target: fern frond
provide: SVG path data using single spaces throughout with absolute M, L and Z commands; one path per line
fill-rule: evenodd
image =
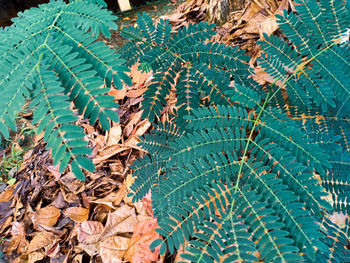
M 348 262 L 350 258 L 349 250 L 347 249 L 349 237 L 349 221 L 347 218 L 345 223 L 345 227 L 341 227 L 332 222 L 329 218 L 325 217 L 321 224 L 321 229 L 324 235 L 322 239 L 328 248 L 324 251 L 317 251 L 316 258 L 316 262 L 320 262 L 324 263 L 331 262 Z
M 156 192 L 159 186 L 159 182 L 162 170 L 166 162 L 165 160 L 154 160 L 146 154 L 142 159 L 136 161 L 133 166 L 129 168 L 134 169 L 133 176 L 137 178 L 135 178 L 135 183 L 131 187 L 133 199 L 133 202 L 136 202 L 142 199 L 149 191 Z
M 63 93 L 64 89 L 53 72 L 46 69 L 45 67 L 38 65 L 36 68 L 38 80 L 38 85 L 40 85 L 35 93 L 36 97 L 32 102 L 31 106 L 35 108 L 33 122 L 36 123 L 40 122 L 38 132 L 45 130 L 44 139 L 47 143 L 47 148 L 52 148 L 52 157 L 54 161 L 54 165 L 60 164 L 60 172 L 64 171 L 71 161 L 72 169 L 77 178 L 81 180 L 85 179 L 84 173 L 82 173 L 81 168 L 91 171 L 95 170 L 93 163 L 85 157 L 93 151 L 87 147 L 87 143 L 84 139 L 85 134 L 82 128 L 73 124 L 78 119 L 69 108 L 70 107 L 69 98 Z
M 74 102 L 79 114 L 89 117 L 92 125 L 98 118 L 102 128 L 108 130 L 110 126 L 109 121 L 118 121 L 118 116 L 114 110 L 118 105 L 112 96 L 107 95 L 112 81 L 118 88 L 122 87 L 122 81 L 131 84 L 130 80 L 125 73 L 128 69 L 122 65 L 124 61 L 112 50 L 103 43 L 97 40 L 99 33 L 110 35 L 109 28 L 116 29 L 115 18 L 111 13 L 104 8 L 104 1 L 84 1 L 80 0 L 72 1 L 67 4 L 60 0 L 24 11 L 7 30 L 1 31 L 0 50 L 1 54 L 0 63 L 2 67 L 0 71 L 0 131 L 3 136 L 8 137 L 8 128 L 15 129 L 15 116 L 28 99 L 33 99 L 32 105 L 36 107 L 35 114 L 35 121 L 42 119 L 39 126 L 41 130 L 45 130 L 44 138 L 48 147 L 52 148 L 53 157 L 55 164 L 60 163 L 62 172 L 70 162 L 73 172 L 80 178 L 84 178 L 81 168 L 93 171 L 95 166 L 85 157 L 90 151 L 83 140 L 84 134 L 78 127 L 72 125 L 77 118 L 70 109 L 70 102 Z M 65 132 L 66 126 L 69 131 Z
M 170 142 L 182 137 L 184 133 L 178 126 L 168 122 L 161 122 L 149 133 L 151 134 L 146 134 L 142 140 L 139 144 L 142 148 L 146 150 L 149 154 L 154 155 L 161 155 L 162 152 L 167 151 L 173 151 L 174 149 L 170 146 Z
M 149 85 L 147 90 L 145 93 L 145 99 L 142 106 L 143 111 L 142 116 L 144 118 L 148 117 L 151 122 L 155 119 L 155 116 L 160 116 L 160 112 L 164 109 L 163 108 L 166 104 L 166 99 L 165 101 L 166 96 L 170 94 L 171 86 L 174 82 L 176 76 L 176 72 L 182 67 L 179 63 L 175 63 L 170 66 L 169 72 L 162 73 L 158 73 L 153 76 L 152 84 Z
M 138 61 L 148 66 L 169 85 L 175 82 L 178 109 L 172 121 L 184 129 L 184 135 L 169 142 L 155 131 L 144 138 L 140 146 L 150 151 L 149 165 L 155 167 L 150 180 L 142 170 L 144 164 L 140 164 L 139 180 L 135 188 L 139 193 L 148 191 L 152 186 L 145 187 L 156 174 L 158 179 L 152 192 L 152 206 L 160 228 L 156 230 L 164 238 L 154 241 L 150 248 L 155 248 L 160 245 L 160 253 L 174 253 L 184 242 L 188 244 L 182 257 L 193 262 L 309 262 L 344 259 L 348 257 L 344 249 L 345 240 L 344 231 L 324 223 L 332 207 L 324 198 L 330 192 L 333 196 L 335 210 L 347 212 L 349 191 L 346 182 L 348 156 L 338 154 L 347 150 L 349 123 L 349 43 L 340 43 L 339 38 L 347 29 L 349 4 L 342 1 L 336 3 L 332 0 L 310 1 L 296 0 L 297 12 L 278 16 L 278 22 L 288 41 L 274 36 L 266 37 L 260 43 L 263 47 L 263 52 L 258 64 L 276 80 L 265 92 L 252 81 L 245 53 L 237 49 L 206 41 L 211 35 L 202 32 L 199 25 L 192 25 L 169 36 L 168 41 L 145 43 L 140 38 L 133 41 L 148 47 L 139 53 Z M 161 93 L 163 83 L 159 86 L 144 98 L 154 100 L 154 94 Z M 157 116 L 166 104 L 163 100 L 155 111 Z M 339 243 L 327 236 L 333 234 L 340 238 Z M 154 26 L 149 32 L 158 32 L 158 26 Z M 148 112 L 144 117 L 151 116 L 151 121 L 156 118 Z M 339 251 L 334 252 L 332 246 L 338 247 Z M 154 38 L 155 33 L 150 33 L 150 39 Z M 136 49 L 136 44 L 127 48 Z M 176 62 L 180 67 L 171 67 Z

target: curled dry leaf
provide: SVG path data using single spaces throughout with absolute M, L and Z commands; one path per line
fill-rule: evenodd
M 100 238 L 104 238 L 112 236 L 116 234 L 133 232 L 137 221 L 136 218 L 136 213 L 135 208 L 129 207 L 128 205 L 124 205 L 114 212 L 109 214 L 105 227 L 105 228 Z
M 135 127 L 134 131 L 135 129 L 136 131 L 132 133 L 135 136 L 143 136 L 146 131 L 151 127 L 151 123 L 147 120 L 149 119 L 146 119 L 142 121 Z
M 147 88 L 147 87 L 143 88 L 129 90 L 127 91 L 126 96 L 130 98 L 136 98 L 141 96 L 146 92 Z
M 122 137 L 122 130 L 120 124 L 118 123 L 109 130 L 108 135 L 107 142 L 107 146 L 114 145 L 118 144 L 118 143 Z
M 124 135 L 127 137 L 129 137 L 131 134 L 135 126 L 140 122 L 143 111 L 138 111 L 140 112 L 133 113 L 131 118 L 127 125 L 125 127 L 123 131 Z
M 127 250 L 129 243 L 129 238 L 122 237 L 118 236 L 112 236 L 108 238 L 103 240 L 100 245 L 99 253 L 103 262 L 104 263 L 118 263 L 125 262 L 123 259 L 126 250 Z
M 132 237 L 130 241 L 130 245 L 126 253 L 125 258 L 128 261 L 132 263 L 149 263 L 153 262 L 157 260 L 159 255 L 159 246 L 153 252 L 149 248 L 152 242 L 157 239 L 162 237 L 154 230 L 158 227 L 156 219 L 150 219 L 142 222 L 139 222 L 136 226 Z
M 113 156 L 124 151 L 129 149 L 128 147 L 124 147 L 119 145 L 113 145 L 105 148 L 101 151 L 100 151 L 96 157 L 92 160 L 94 164 L 96 164 L 108 159 Z
M 136 145 L 142 141 L 137 137 L 135 136 L 132 136 L 125 141 L 124 146 L 131 148 L 133 148 L 140 151 L 144 152 L 146 151 L 142 148 Z
M 36 234 L 30 242 L 28 248 L 28 253 L 39 250 L 39 249 L 52 245 L 56 242 L 57 238 L 58 237 L 54 234 L 53 233 L 44 231 L 45 232 L 37 232 Z
M 59 165 L 54 166 L 52 165 L 48 166 L 47 168 L 52 175 L 54 176 L 55 180 L 58 180 L 60 178 L 61 174 L 59 171 Z
M 84 208 L 80 207 L 69 207 L 71 208 L 67 208 L 64 212 L 65 216 L 69 217 L 71 219 L 76 222 L 81 223 L 88 220 L 89 214 L 89 209 Z
M 118 193 L 116 192 L 112 192 L 105 197 L 100 199 L 97 199 L 90 202 L 96 204 L 97 204 L 109 207 L 111 209 L 115 210 L 116 208 L 115 202 L 114 201 L 116 200 Z M 94 211 L 96 212 L 96 207 Z M 117 204 L 118 205 L 120 202 Z
M 53 206 L 47 206 L 36 211 L 32 217 L 32 221 L 34 226 L 34 228 L 38 229 L 38 225 L 42 225 L 50 227 L 54 226 L 57 222 L 60 216 L 60 210 Z
M 45 255 L 51 258 L 56 258 L 56 257 L 60 250 L 60 246 L 58 242 L 55 243 L 45 248 Z

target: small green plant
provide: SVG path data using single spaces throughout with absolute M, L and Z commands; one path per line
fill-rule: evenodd
M 23 160 L 23 155 L 33 146 L 31 141 L 35 133 L 36 129 L 32 127 L 27 127 L 25 123 L 23 123 L 19 132 L 13 138 L 7 139 L 2 142 L 1 148 L 3 148 L 5 152 L 2 157 L 2 161 L 0 164 L 1 177 L 0 178 L 0 183 L 7 182 L 5 183 L 11 184 L 15 182 L 15 178 L 12 177 L 17 170 L 20 166 Z
M 349 2 L 328 0 L 296 0 L 296 13 L 288 13 L 278 16 L 278 22 L 285 38 L 265 35 L 259 43 L 263 50 L 258 64 L 276 80 L 269 87 L 262 87 L 253 81 L 244 51 L 209 41 L 214 32 L 214 25 L 203 23 L 182 28 L 175 34 L 171 34 L 171 26 L 162 19 L 156 25 L 147 14 L 138 16 L 138 26 L 125 29 L 123 33 L 130 41 L 121 53 L 129 65 L 137 61 L 154 72 L 154 78 L 143 98 L 143 116 L 155 122 L 155 129 L 145 136 L 140 144 L 149 154 L 134 163 L 135 182 L 132 187 L 133 200 L 138 201 L 151 190 L 154 213 L 160 228 L 156 230 L 163 238 L 155 241 L 150 248 L 160 247 L 160 253 L 174 253 L 182 244 L 186 244 L 186 252 L 181 257 L 192 262 L 249 262 L 262 260 L 268 262 L 348 262 L 347 244 L 349 221 L 346 229 L 340 229 L 326 217 L 333 211 L 349 213 L 350 136 L 350 54 L 349 41 L 341 44 L 340 40 L 349 27 Z M 157 120 L 167 103 L 165 98 L 175 86 L 177 97 L 176 111 L 169 124 Z M 330 194 L 333 198 L 333 208 L 324 198 Z
M 119 106 L 114 101 L 112 96 L 107 95 L 112 82 L 118 88 L 122 88 L 122 80 L 130 84 L 130 80 L 125 73 L 128 69 L 123 65 L 123 61 L 116 52 L 98 39 L 99 34 L 110 36 L 110 29 L 117 29 L 114 16 L 106 8 L 105 2 L 101 0 L 77 0 L 66 3 L 61 0 L 57 0 L 25 11 L 13 20 L 14 24 L 0 31 L 0 132 L 4 138 L 9 138 L 9 129 L 16 130 L 15 118 L 28 99 L 31 101 L 30 107 L 34 110 L 33 123 L 38 125 L 38 133 L 45 131 L 44 139 L 47 143 L 47 148 L 51 148 L 54 165 L 60 164 L 60 172 L 64 171 L 69 163 L 77 178 L 84 180 L 82 169 L 94 171 L 94 164 L 86 157 L 92 150 L 87 147 L 88 143 L 84 139 L 84 129 L 74 124 L 80 114 L 89 119 L 92 125 L 98 120 L 103 129 L 108 130 L 110 126 L 109 120 L 118 121 L 118 116 L 114 109 Z
M 12 144 L 11 151 L 7 156 L 6 153 L 3 157 L 2 162 L 0 166 L 0 168 L 3 177 L 4 176 L 8 175 L 10 171 L 14 168 L 18 169 L 22 161 L 21 155 L 23 154 L 22 150 L 16 150 L 15 145 L 16 144 Z

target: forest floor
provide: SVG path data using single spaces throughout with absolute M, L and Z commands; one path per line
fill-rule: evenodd
M 120 123 L 113 123 L 111 130 L 105 134 L 98 126 L 91 126 L 83 118 L 77 123 L 85 129 L 89 143 L 94 152 L 90 155 L 98 172 L 88 173 L 86 182 L 78 181 L 71 172 L 59 173 L 58 167 L 53 166 L 50 154 L 42 140 L 43 134 L 33 136 L 35 128 L 30 125 L 31 112 L 20 113 L 18 125 L 20 132 L 13 134 L 11 140 L 0 147 L 1 169 L 0 194 L 0 252 L 0 260 L 14 262 L 58 262 L 103 262 L 107 263 L 122 262 L 179 262 L 179 256 L 160 256 L 157 250 L 149 251 L 149 245 L 160 236 L 154 231 L 158 223 L 152 216 L 152 206 L 150 196 L 146 196 L 142 201 L 133 204 L 128 195 L 133 179 L 130 167 L 134 161 L 146 153 L 137 146 L 141 137 L 153 127 L 147 119 L 141 119 L 140 105 L 153 73 L 140 73 L 137 64 L 132 67 L 131 75 L 133 86 L 126 86 L 121 90 L 109 91 L 120 105 Z M 269 35 L 277 31 L 277 24 L 274 15 L 286 8 L 293 9 L 293 2 L 288 0 L 256 0 L 250 1 L 244 9 L 234 13 L 230 21 L 216 29 L 218 33 L 212 40 L 244 48 L 252 58 L 250 63 L 255 69 L 255 79 L 261 84 L 269 83 L 271 79 L 267 74 L 257 67 L 255 61 L 259 54 L 259 48 L 256 42 L 265 33 Z M 140 11 L 151 12 L 154 18 L 168 18 L 175 29 L 185 26 L 189 23 L 205 20 L 207 7 L 204 0 L 183 3 L 176 8 L 177 4 L 149 4 Z M 122 14 L 119 22 L 120 26 L 131 25 L 136 21 L 136 10 Z M 120 46 L 120 37 L 115 32 L 110 40 L 106 40 L 114 47 Z M 168 120 L 168 112 L 165 108 L 161 120 Z

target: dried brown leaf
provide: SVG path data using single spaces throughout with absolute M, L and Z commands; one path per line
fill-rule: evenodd
M 25 253 L 28 247 L 29 243 L 26 238 L 25 227 L 24 223 L 22 222 L 13 222 L 11 230 L 11 237 L 7 251 L 10 253 L 16 250 L 18 254 L 22 254 Z
M 138 146 L 137 146 L 140 141 L 141 143 L 141 141 L 138 137 L 134 136 L 131 136 L 128 140 L 127 139 L 123 145 L 129 148 L 133 148 L 140 151 L 144 152 L 146 151 L 142 148 Z
M 57 239 L 57 236 L 54 234 L 53 233 L 44 231 L 45 232 L 37 232 L 36 234 L 30 242 L 28 248 L 28 252 L 30 253 L 34 251 L 36 251 L 42 248 L 46 247 L 55 243 Z
M 130 120 L 123 130 L 124 135 L 127 137 L 129 137 L 134 128 L 134 126 L 140 122 L 143 111 L 139 111 L 131 115 L 131 119 Z
M 59 171 L 59 165 L 54 166 L 52 165 L 48 166 L 47 168 L 52 175 L 54 176 L 55 180 L 57 180 L 61 177 L 61 173 Z
M 112 236 L 116 234 L 125 233 L 129 233 L 134 231 L 134 228 L 137 222 L 136 217 L 136 213 L 135 208 L 129 207 L 128 205 L 124 205 L 114 212 L 109 214 L 105 227 L 105 228 L 100 238 L 104 238 Z
M 104 227 L 101 222 L 97 221 L 86 221 L 82 223 L 78 226 L 77 233 L 77 238 L 80 243 L 88 243 L 86 244 L 95 243 L 99 241 L 100 235 L 103 231 Z
M 17 183 L 16 184 L 8 186 L 0 193 L 0 202 L 6 202 L 10 201 L 13 197 L 13 194 L 16 187 Z
M 118 263 L 125 262 L 123 259 L 126 250 L 127 250 L 129 242 L 130 239 L 128 238 L 117 236 L 112 236 L 108 238 L 103 240 L 100 245 L 99 253 L 103 262 L 104 263 Z
M 132 134 L 135 136 L 143 136 L 147 130 L 151 127 L 151 123 L 147 120 L 149 119 L 144 119 L 146 120 L 141 121 L 136 127 L 134 130 L 136 129 L 135 133 Z
M 259 34 L 261 39 L 264 39 L 263 33 L 264 35 L 264 33 L 268 35 L 269 36 L 273 33 L 278 29 L 278 25 L 276 21 L 276 17 L 274 16 L 270 16 L 265 19 L 265 20 L 260 23 L 259 28 Z
M 129 90 L 127 91 L 126 96 L 130 98 L 136 98 L 141 96 L 145 93 L 148 88 L 146 87 L 144 88 L 135 89 Z
M 41 260 L 45 257 L 45 253 L 41 251 L 35 251 L 31 253 L 28 256 L 28 263 L 33 263 Z
M 89 209 L 88 209 L 81 207 L 69 207 L 71 208 L 67 208 L 64 212 L 65 216 L 69 217 L 70 218 L 74 221 L 80 223 L 81 223 L 88 220 L 89 214 Z
M 122 136 L 122 130 L 120 124 L 116 124 L 109 130 L 107 140 L 107 146 L 116 145 L 121 140 Z
M 136 86 L 142 86 L 143 84 L 147 79 L 150 74 L 151 73 L 142 73 L 142 72 L 138 70 L 139 64 L 140 63 L 135 63 L 131 68 L 131 77 L 134 84 L 135 82 Z
M 148 215 L 148 216 L 153 217 L 152 201 L 151 197 L 151 193 L 148 193 L 147 195 L 143 197 L 142 202 L 145 209 Z
M 34 228 L 38 229 L 38 225 L 42 225 L 51 227 L 55 225 L 57 222 L 60 216 L 60 210 L 53 206 L 47 206 L 36 211 L 32 217 L 32 221 L 34 226 Z
M 128 147 L 124 147 L 119 145 L 113 145 L 105 148 L 101 151 L 99 153 L 96 157 L 92 160 L 94 164 L 96 164 L 108 159 L 113 156 L 124 151 L 129 149 Z
M 58 242 L 55 243 L 45 248 L 45 255 L 51 258 L 56 258 L 60 250 L 60 246 Z

